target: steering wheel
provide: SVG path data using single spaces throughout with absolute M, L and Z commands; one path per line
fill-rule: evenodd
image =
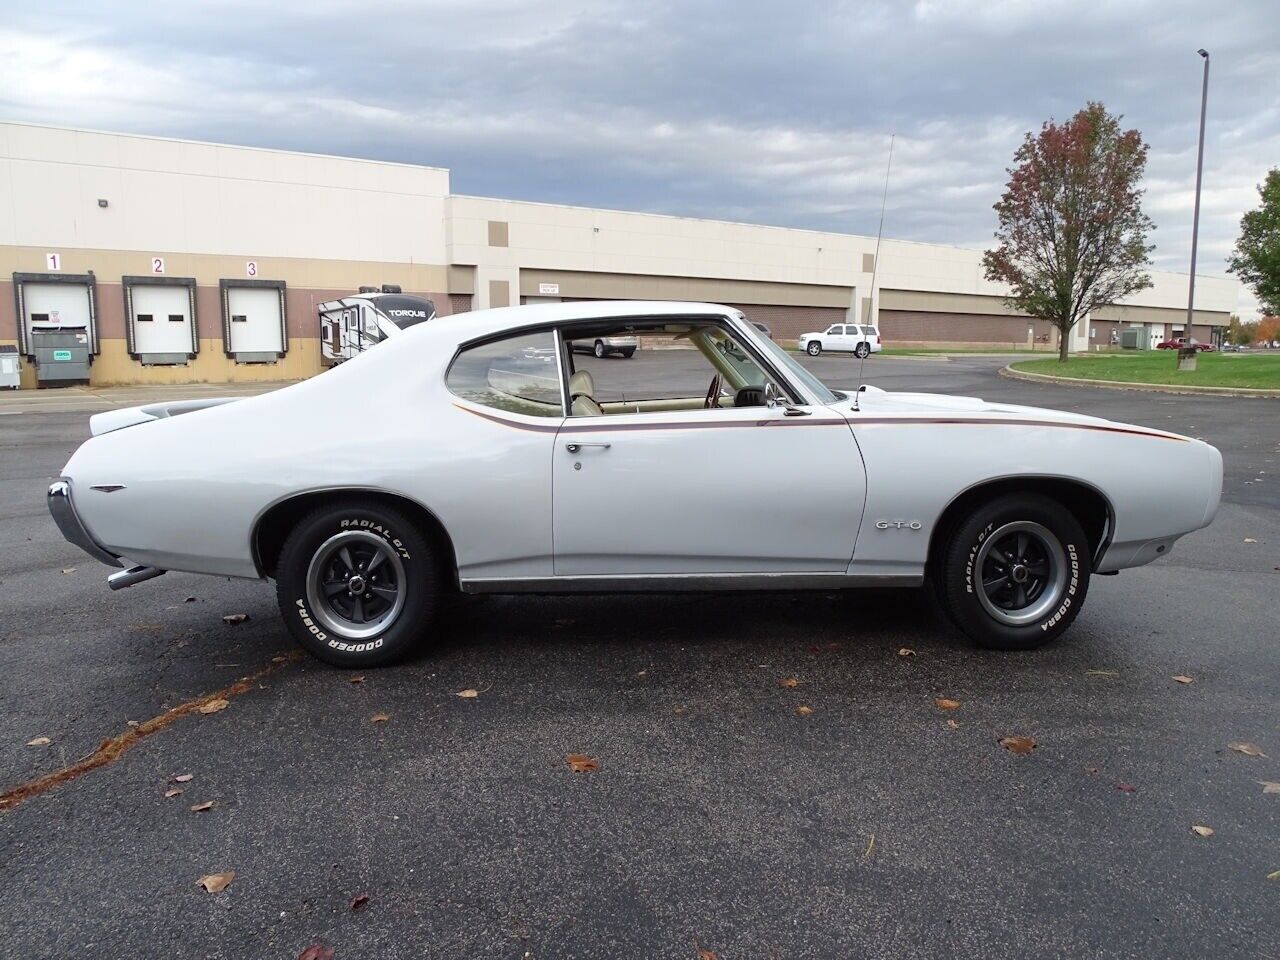
M 713 376 L 704 401 L 704 409 L 712 409 L 717 408 L 721 389 L 722 379 L 721 375 L 718 373 Z

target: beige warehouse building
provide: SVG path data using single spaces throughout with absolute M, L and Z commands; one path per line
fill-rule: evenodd
M 886 346 L 942 345 L 1057 349 L 1050 326 L 1007 309 L 1001 287 L 983 279 L 980 250 L 885 239 L 875 264 L 875 238 L 728 222 L 454 195 L 445 169 L 242 147 L 0 122 L 0 348 L 17 349 L 23 387 L 35 387 L 38 332 L 55 326 L 84 331 L 93 385 L 295 379 L 321 370 L 317 306 L 367 285 L 393 284 L 433 300 L 439 317 L 522 302 L 593 299 L 692 299 L 733 304 L 784 340 L 837 323 L 877 320 Z M 1120 327 L 1137 327 L 1149 343 L 1183 331 L 1188 276 L 1153 271 L 1153 287 L 1098 313 L 1074 331 L 1071 350 L 1108 346 Z M 1208 341 L 1227 323 L 1239 290 L 1235 280 L 1197 276 L 1195 337 Z

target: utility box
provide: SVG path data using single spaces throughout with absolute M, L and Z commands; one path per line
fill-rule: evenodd
M 1121 330 L 1120 335 L 1120 344 L 1123 349 L 1142 349 L 1144 345 L 1141 341 L 1146 338 L 1142 336 L 1145 331 L 1141 328 L 1126 328 Z
M 15 345 L 0 345 L 0 389 L 18 389 L 20 385 L 20 359 Z
M 88 383 L 90 355 L 87 329 L 83 326 L 72 326 L 37 322 L 30 325 L 31 345 L 35 357 L 38 386 L 58 386 Z

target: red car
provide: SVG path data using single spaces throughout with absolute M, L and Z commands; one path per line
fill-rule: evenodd
M 1211 352 L 1215 349 L 1212 345 L 1200 342 L 1192 338 L 1179 337 L 1161 342 L 1156 345 L 1156 349 L 1180 349 L 1187 346 L 1194 348 L 1198 352 Z

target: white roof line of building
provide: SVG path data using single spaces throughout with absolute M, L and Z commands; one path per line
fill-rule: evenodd
M 327 160 L 340 160 L 368 164 L 450 173 L 450 168 L 419 164 L 296 150 L 175 137 L 83 127 L 74 127 L 0 118 L 0 125 L 13 125 L 66 132 L 130 138 L 190 145 L 298 156 Z

